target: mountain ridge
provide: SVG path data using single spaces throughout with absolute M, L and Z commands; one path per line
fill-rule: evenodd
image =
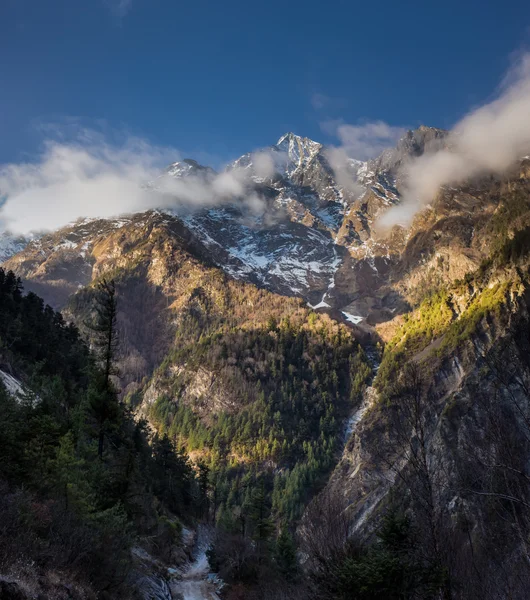
M 372 279 L 380 280 L 398 259 L 414 233 L 414 223 L 408 232 L 397 227 L 384 239 L 373 230 L 374 221 L 390 207 L 400 202 L 398 171 L 403 162 L 423 152 L 433 143 L 443 143 L 447 131 L 423 126 L 405 135 L 394 150 L 385 151 L 380 157 L 356 166 L 357 185 L 362 184 L 353 195 L 334 179 L 331 188 L 329 182 L 335 175 L 326 156 L 324 145 L 289 132 L 278 138 L 288 152 L 294 147 L 291 163 L 297 166 L 282 172 L 277 170 L 267 178 L 245 174 L 243 199 L 194 210 L 164 209 L 171 217 L 178 219 L 205 248 L 211 260 L 230 275 L 287 295 L 301 296 L 313 306 L 349 312 L 368 322 L 381 318 L 378 298 L 374 298 L 376 314 L 367 307 L 354 309 L 350 305 L 355 296 L 340 291 L 342 277 L 350 289 L 359 288 L 363 294 L 372 293 Z M 185 159 L 170 166 L 163 176 L 181 180 L 213 177 L 215 172 L 191 159 Z M 257 193 L 263 202 L 256 209 L 245 207 L 244 196 Z M 241 156 L 246 162 L 243 170 L 253 169 L 252 154 Z M 406 304 L 390 305 L 391 310 L 402 310 Z M 305 143 L 308 147 L 301 154 L 297 148 Z M 236 170 L 236 161 L 227 168 L 228 172 Z M 276 155 L 282 153 L 277 143 L 273 148 Z M 451 189 L 442 193 L 450 195 Z

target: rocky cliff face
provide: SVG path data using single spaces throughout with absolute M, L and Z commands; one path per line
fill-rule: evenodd
M 526 388 L 529 377 L 528 360 L 514 341 L 514 332 L 523 326 L 528 337 L 527 300 L 526 294 L 508 303 L 498 320 L 481 323 L 472 339 L 451 354 L 436 355 L 436 340 L 432 342 L 431 351 L 413 357 L 423 376 L 422 403 L 418 416 L 425 430 L 425 442 L 421 441 L 408 412 L 409 406 L 403 392 L 388 400 L 381 382 L 366 390 L 366 412 L 356 425 L 342 457 L 328 484 L 327 492 L 340 499 L 347 514 L 351 534 L 355 539 L 370 540 L 391 500 L 416 520 L 417 527 L 429 538 L 430 526 L 452 580 L 454 598 L 505 598 L 509 590 L 513 598 L 525 598 L 528 582 L 528 553 L 526 509 L 528 490 L 526 475 L 528 455 L 528 396 Z M 510 376 L 502 375 L 499 347 L 510 348 Z M 418 463 L 423 442 L 426 456 L 425 470 Z M 428 495 L 425 490 L 426 479 L 431 487 Z
M 415 263 L 415 269 L 392 272 L 402 294 L 418 307 L 405 317 L 375 326 L 387 343 L 381 364 L 372 386 L 365 391 L 364 408 L 325 492 L 339 498 L 347 514 L 351 535 L 359 539 L 370 539 L 390 500 L 412 515 L 423 534 L 436 549 L 452 580 L 454 598 L 525 598 L 528 582 L 528 525 L 525 508 L 529 498 L 528 469 L 529 361 L 530 324 L 528 315 L 529 287 L 528 173 L 525 164 L 510 179 L 470 191 L 442 192 L 432 210 L 436 214 L 419 216 L 411 233 L 417 245 L 409 242 L 399 260 Z M 463 212 L 446 228 L 441 225 L 455 209 Z M 418 305 L 413 295 L 422 287 L 423 302 Z M 421 248 L 425 260 L 416 261 L 414 254 Z M 475 217 L 472 207 L 480 210 Z

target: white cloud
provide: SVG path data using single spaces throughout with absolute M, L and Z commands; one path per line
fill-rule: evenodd
M 276 171 L 277 167 L 273 156 L 270 151 L 260 151 L 252 153 L 252 160 L 254 169 L 257 176 L 264 179 L 272 177 Z
M 366 160 L 375 157 L 387 148 L 395 145 L 399 139 L 405 132 L 405 128 L 392 126 L 382 121 L 369 122 L 358 125 L 353 125 L 345 124 L 340 121 L 329 121 L 321 124 L 323 131 L 332 132 L 339 138 L 342 148 L 348 156 L 360 160 Z
M 156 208 L 193 209 L 241 198 L 245 192 L 245 174 L 239 171 L 225 172 L 208 177 L 192 176 L 180 179 L 160 176 L 162 168 L 180 157 L 175 149 L 157 147 L 141 139 L 130 137 L 120 143 L 110 143 L 100 134 L 85 129 L 72 141 L 48 141 L 35 162 L 0 165 L 0 199 L 4 202 L 0 208 L 0 226 L 16 233 L 56 229 L 80 217 L 108 217 Z M 244 203 L 253 210 L 260 205 L 260 198 L 245 194 Z M 145 185 L 150 180 L 156 189 Z
M 402 204 L 391 209 L 381 218 L 380 225 L 389 226 L 394 224 L 409 225 L 416 212 L 433 200 L 441 186 L 458 184 L 468 179 L 489 173 L 500 174 L 504 172 L 524 155 L 530 153 L 530 54 L 524 54 L 506 77 L 496 99 L 470 113 L 455 126 L 450 133 L 447 142 L 447 147 L 436 152 L 424 154 L 405 166 L 403 174 L 407 181 Z
M 344 120 L 342 118 L 338 119 L 330 119 L 323 121 L 319 123 L 321 130 L 325 133 L 331 136 L 337 136 L 337 131 L 339 127 L 345 124 Z
M 339 148 L 331 147 L 326 150 L 325 155 L 335 175 L 338 185 L 355 194 L 356 195 L 360 194 L 365 189 L 357 182 L 356 173 L 357 169 L 352 165 L 346 152 L 343 148 Z
M 364 161 L 376 157 L 384 150 L 395 145 L 405 132 L 405 128 L 388 125 L 382 121 L 368 122 L 363 124 L 353 125 L 345 124 L 342 119 L 325 121 L 319 125 L 326 134 L 336 136 L 340 141 L 340 146 L 328 148 L 326 152 L 327 159 L 333 168 L 338 184 L 354 194 L 360 194 L 363 189 L 357 181 L 357 170 L 349 159 L 353 158 L 359 161 Z

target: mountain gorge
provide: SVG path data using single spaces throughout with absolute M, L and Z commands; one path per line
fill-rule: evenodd
M 130 498 L 116 493 L 115 503 L 134 526 L 135 552 L 149 551 L 162 589 L 154 598 L 179 598 L 164 581 L 178 582 L 193 547 L 172 530 L 192 531 L 199 521 L 217 529 L 211 535 L 210 564 L 227 584 L 219 593 L 228 599 L 289 597 L 348 598 L 525 598 L 528 582 L 528 502 L 529 343 L 530 159 L 523 158 L 502 176 L 481 176 L 454 187 L 442 187 L 428 206 L 417 212 L 410 227 L 381 228 L 377 219 L 401 202 L 410 160 L 449 146 L 447 131 L 423 126 L 405 134 L 396 147 L 367 162 L 345 157 L 318 143 L 288 132 L 270 147 L 239 157 L 220 174 L 188 158 L 173 164 L 145 186 L 155 194 L 167 194 L 173 184 L 201 187 L 226 176 L 239 182 L 239 191 L 226 199 L 197 208 L 174 201 L 174 206 L 108 219 L 81 219 L 56 231 L 6 244 L 3 268 L 21 278 L 32 299 L 36 293 L 77 327 L 93 352 L 98 338 L 91 325 L 101 285 L 113 281 L 117 300 L 116 397 L 128 416 L 118 427 L 129 430 L 145 419 L 157 444 L 152 464 L 138 449 L 138 476 L 129 489 L 142 487 L 140 472 L 150 482 L 142 492 L 143 521 Z M 37 371 L 18 346 L 36 321 L 20 313 L 21 331 L 2 328 L 1 372 L 28 386 Z M 46 443 L 46 467 L 68 487 L 80 486 L 49 466 L 57 464 L 71 428 L 70 460 L 91 461 L 79 448 L 94 434 L 72 427 L 70 411 L 52 404 L 53 411 L 65 410 L 59 432 Z M 80 373 L 64 375 L 57 370 L 58 359 L 39 347 L 32 362 L 55 365 L 47 376 L 63 377 L 70 405 L 88 394 L 89 384 Z M 157 471 L 168 448 L 178 447 L 175 472 L 184 473 L 186 500 Z M 117 448 L 128 447 L 128 434 L 111 431 L 101 469 L 108 475 L 123 464 Z M 82 518 L 108 509 L 100 489 Z M 126 598 L 133 585 L 131 576 L 106 597 Z M 89 594 L 101 592 L 96 576 L 82 573 Z M 87 363 L 89 350 L 75 334 L 74 346 Z M 10 485 L 25 485 L 27 479 L 3 472 Z M 135 584 L 137 597 L 150 598 L 154 592 Z M 44 397 L 45 382 L 31 383 L 38 398 Z M 50 494 L 49 487 L 32 484 L 34 494 Z M 29 450 L 10 443 L 5 446 L 28 457 Z M 31 442 L 45 443 L 31 432 L 24 433 Z M 16 413 L 7 392 L 3 401 Z M 146 542 L 156 532 L 157 544 Z

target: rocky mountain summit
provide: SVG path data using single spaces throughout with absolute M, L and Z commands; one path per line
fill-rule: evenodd
M 374 237 L 373 223 L 385 208 L 399 201 L 398 168 L 410 158 L 421 153 L 443 138 L 445 132 L 425 127 L 404 136 L 397 148 L 368 163 L 347 158 L 338 166 L 332 158 L 331 149 L 311 140 L 287 132 L 272 146 L 243 156 L 231 163 L 221 175 L 189 158 L 170 165 L 158 179 L 147 184 L 150 188 L 168 193 L 172 181 L 185 185 L 203 186 L 222 176 L 233 177 L 243 190 L 235 196 L 198 210 L 182 210 L 175 196 L 175 209 L 164 209 L 169 218 L 178 220 L 205 249 L 213 262 L 232 276 L 283 294 L 303 297 L 314 306 L 346 311 L 352 295 L 335 294 L 335 275 L 340 272 L 340 279 L 351 280 L 351 259 L 355 258 L 354 276 L 363 289 L 376 261 L 384 270 L 387 259 L 402 247 L 396 248 L 394 239 L 382 244 Z M 37 247 L 41 261 L 62 260 L 65 249 L 73 249 L 72 234 L 79 243 L 75 247 L 90 247 L 92 235 L 100 229 L 101 236 L 125 220 L 83 220 L 51 235 L 56 242 L 43 249 L 37 245 L 51 239 L 49 235 L 31 245 L 14 260 L 18 264 L 28 260 L 34 264 Z M 82 248 L 76 255 L 76 271 L 89 268 L 90 256 Z M 22 248 L 11 243 L 6 245 L 5 258 Z M 364 310 L 358 314 L 359 318 L 368 319 L 370 311 Z M 24 267 L 23 274 L 33 280 L 32 271 Z M 37 278 L 43 279 L 42 268 Z

